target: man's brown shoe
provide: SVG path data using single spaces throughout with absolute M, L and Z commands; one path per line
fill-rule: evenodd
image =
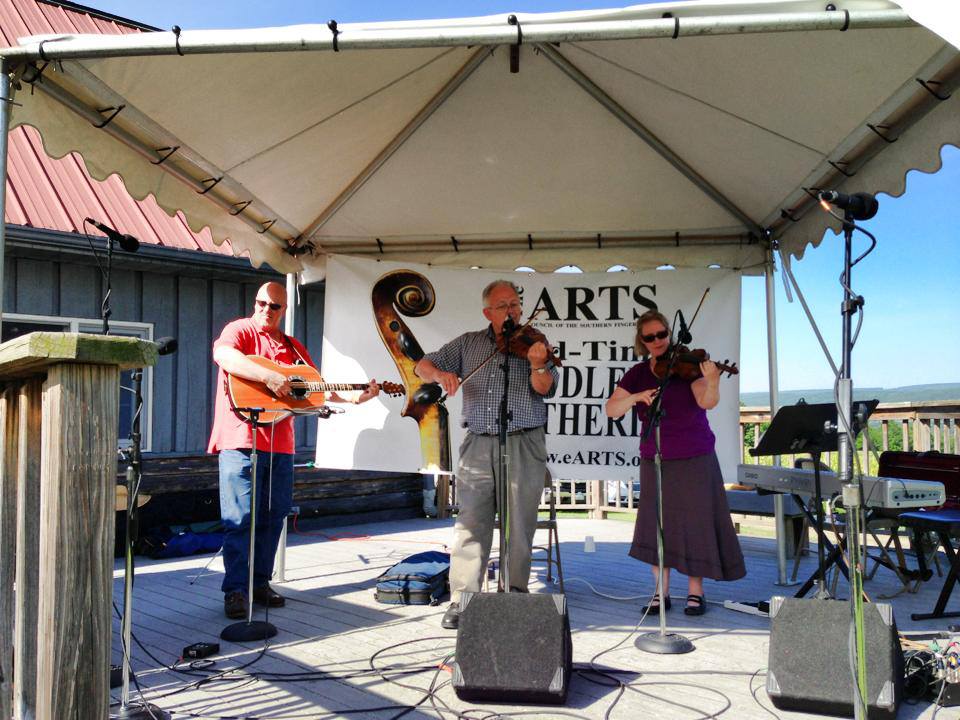
M 227 618 L 232 619 L 245 619 L 248 614 L 248 605 L 246 595 L 239 591 L 234 591 L 224 595 L 224 611 Z
M 283 607 L 285 604 L 285 598 L 276 592 L 268 584 L 260 587 L 254 588 L 253 595 L 254 604 L 259 605 L 273 607 Z

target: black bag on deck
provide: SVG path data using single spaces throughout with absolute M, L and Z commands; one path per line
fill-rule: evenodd
M 374 598 L 379 602 L 389 604 L 423 604 L 436 605 L 448 590 L 448 579 L 450 564 L 450 554 L 438 551 L 428 551 L 415 554 L 402 560 L 387 570 L 378 578 Z

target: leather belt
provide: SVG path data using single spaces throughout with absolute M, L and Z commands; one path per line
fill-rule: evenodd
M 514 436 L 530 432 L 536 430 L 540 428 L 540 426 L 536 426 L 538 427 L 527 428 L 510 431 L 507 432 L 507 436 Z M 479 435 L 489 437 L 498 437 L 500 433 L 478 433 Z

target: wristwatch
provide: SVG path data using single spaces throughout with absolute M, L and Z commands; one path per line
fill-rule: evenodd
M 547 367 L 546 366 L 542 366 L 538 368 L 533 368 L 532 367 L 531 372 L 543 375 L 547 371 Z

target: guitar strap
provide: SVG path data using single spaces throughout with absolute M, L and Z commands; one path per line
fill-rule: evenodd
M 309 365 L 303 356 L 299 351 L 288 335 L 284 333 L 283 338 L 284 342 L 291 351 L 297 356 L 298 360 L 295 364 L 302 365 Z

